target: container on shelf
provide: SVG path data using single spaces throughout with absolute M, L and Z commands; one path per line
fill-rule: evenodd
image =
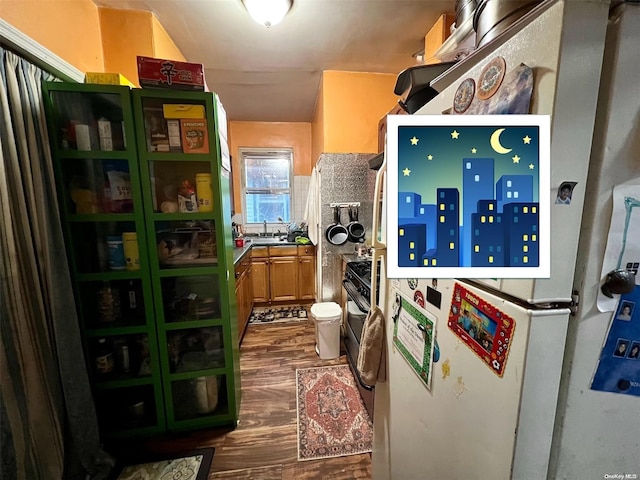
M 132 271 L 140 269 L 140 261 L 139 254 L 138 241 L 136 232 L 123 232 L 122 237 L 124 254 L 125 258 L 126 269 Z
M 107 236 L 107 244 L 109 255 L 109 268 L 112 270 L 123 270 L 126 268 L 126 264 L 123 241 L 122 237 L 118 236 Z
M 96 373 L 101 376 L 106 376 L 112 373 L 114 368 L 114 360 L 113 349 L 109 341 L 105 338 L 99 338 L 95 358 L 95 363 Z
M 196 187 L 196 194 L 198 202 L 198 208 L 200 212 L 212 212 L 213 208 L 212 175 L 207 173 L 199 173 L 195 175 Z
M 120 319 L 121 315 L 121 304 L 117 288 L 112 287 L 109 281 L 104 281 L 102 286 L 98 291 L 98 317 L 101 323 L 111 323 Z

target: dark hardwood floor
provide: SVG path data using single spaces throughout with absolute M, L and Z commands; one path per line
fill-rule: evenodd
M 149 440 L 142 448 L 156 453 L 180 451 L 211 446 L 216 448 L 208 479 L 286 480 L 325 479 L 346 480 L 371 478 L 371 454 L 364 454 L 301 462 L 297 460 L 297 443 L 296 392 L 295 377 L 296 369 L 347 363 L 344 353 L 338 360 L 321 360 L 315 351 L 314 325 L 310 319 L 288 323 L 248 325 L 242 346 L 240 359 L 242 394 L 238 427 L 232 430 L 209 429 L 169 438 Z

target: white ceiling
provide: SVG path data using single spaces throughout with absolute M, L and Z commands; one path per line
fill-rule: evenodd
M 455 0 L 294 0 L 292 9 L 281 23 L 268 29 L 255 23 L 249 16 L 240 0 L 93 0 L 98 6 L 149 11 L 155 15 L 188 61 L 204 64 L 206 80 L 209 88 L 219 94 L 231 121 L 311 122 L 323 70 L 390 73 L 395 74 L 416 63 L 412 55 L 424 48 L 424 36 L 442 13 L 455 11 Z

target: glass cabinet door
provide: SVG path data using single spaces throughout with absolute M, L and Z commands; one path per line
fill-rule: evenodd
M 216 130 L 213 94 L 142 89 L 134 95 L 134 109 L 140 129 L 136 132 L 139 151 L 148 245 L 165 400 L 167 426 L 174 430 L 187 429 L 196 426 L 230 423 L 228 372 L 234 367 L 229 350 L 232 344 L 228 318 L 230 312 L 223 217 L 220 187 L 220 147 Z
M 47 119 L 67 256 L 69 261 L 87 368 L 92 387 L 102 433 L 108 436 L 122 436 L 157 432 L 165 429 L 160 372 L 149 265 L 146 249 L 147 240 L 130 90 L 128 87 L 51 82 L 44 85 Z

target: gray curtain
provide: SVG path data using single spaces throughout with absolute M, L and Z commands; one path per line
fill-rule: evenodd
M 2 480 L 105 479 L 112 466 L 112 459 L 101 450 L 95 412 L 87 375 L 61 228 L 41 90 L 41 80 L 53 78 L 39 68 L 11 52 L 0 47 L 0 269 L 0 428 Z

